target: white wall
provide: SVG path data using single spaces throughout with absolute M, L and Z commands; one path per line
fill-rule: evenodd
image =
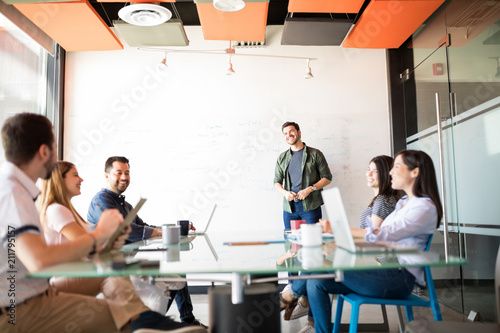
M 81 195 L 73 200 L 77 210 L 85 216 L 92 196 L 105 184 L 103 171 L 105 159 L 112 155 L 126 155 L 131 161 L 132 184 L 124 194 L 133 205 L 141 194 L 149 199 L 139 215 L 147 222 L 159 225 L 187 218 L 201 226 L 211 203 L 216 202 L 220 205 L 211 226 L 212 231 L 230 227 L 239 230 L 282 229 L 282 198 L 273 188 L 274 169 L 277 156 L 288 147 L 281 134 L 281 123 L 290 120 L 301 124 L 303 142 L 324 151 L 334 176 L 334 185 L 340 186 L 352 226 L 358 225 L 358 215 L 370 200 L 372 192 L 365 185 L 364 172 L 371 157 L 381 154 L 390 154 L 390 138 L 386 58 L 385 50 L 347 50 L 340 47 L 305 47 L 280 45 L 282 27 L 272 26 L 267 29 L 266 48 L 237 50 L 241 53 L 314 57 L 319 59 L 311 62 L 314 79 L 304 80 L 306 60 L 253 57 L 233 57 L 234 76 L 226 76 L 227 57 L 222 55 L 170 54 L 167 62 L 170 70 L 165 74 L 156 71 L 156 66 L 163 57 L 163 53 L 150 53 L 129 48 L 122 51 L 67 53 L 66 69 L 64 158 L 75 163 L 84 179 Z M 187 49 L 225 49 L 230 43 L 203 41 L 201 27 L 185 27 L 191 45 Z

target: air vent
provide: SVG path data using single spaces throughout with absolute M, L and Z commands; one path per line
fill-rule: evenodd
M 284 24 L 281 42 L 281 45 L 323 46 L 326 45 L 341 45 L 343 41 L 353 25 L 352 20 L 348 19 L 304 17 L 287 17 Z
M 454 19 L 447 25 L 450 28 L 470 28 L 476 24 L 481 23 L 486 21 L 497 13 L 500 9 L 500 1 L 477 1 L 471 2 L 469 6 L 459 15 Z
M 172 13 L 166 8 L 162 6 L 154 4 L 141 3 L 137 3 L 124 7 L 119 10 L 118 14 L 121 19 L 126 22 L 133 25 L 140 26 L 154 26 L 162 24 L 169 20 L 172 16 Z
M 258 48 L 265 47 L 265 41 L 233 41 L 232 43 L 232 47 L 235 48 Z

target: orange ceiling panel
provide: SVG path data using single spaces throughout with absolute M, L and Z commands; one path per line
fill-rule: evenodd
M 434 11 L 436 11 L 445 0 L 403 0 L 399 1 L 391 0 L 372 0 L 368 5 L 356 24 L 344 41 L 342 46 L 346 48 L 399 48 Z
M 92 7 L 87 0 L 82 0 L 75 2 L 43 3 L 19 4 L 13 5 L 42 30 L 46 33 L 58 43 L 67 51 L 94 51 L 117 50 L 123 49 L 123 45 Z
M 215 9 L 212 3 L 198 3 L 196 4 L 204 37 L 205 40 L 251 41 L 264 41 L 266 29 L 268 8 L 269 2 L 247 2 L 245 7 L 241 10 L 236 12 L 225 12 Z
M 313 13 L 358 13 L 365 0 L 289 0 L 288 12 L 292 13 L 296 12 Z
M 137 0 L 133 0 L 135 1 L 131 1 L 131 3 L 149 3 L 162 2 L 169 3 L 176 2 L 176 0 Z M 112 3 L 124 3 L 124 0 L 97 0 L 97 2 Z

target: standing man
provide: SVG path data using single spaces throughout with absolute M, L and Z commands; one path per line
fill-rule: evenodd
M 93 198 L 90 204 L 87 217 L 89 223 L 97 224 L 103 209 L 117 208 L 124 217 L 133 209 L 131 204 L 125 201 L 125 196 L 121 194 L 126 191 L 130 183 L 130 168 L 129 161 L 126 157 L 120 156 L 113 156 L 108 158 L 105 164 L 105 175 L 107 183 L 106 188 L 102 188 Z M 170 290 L 170 297 L 167 309 L 168 310 L 174 297 L 180 314 L 181 322 L 206 327 L 199 320 L 195 318 L 192 312 L 193 308 L 187 284 L 182 289 L 176 290 Z M 131 224 L 132 230 L 126 242 L 134 242 L 161 235 L 158 229 L 147 224 L 137 215 L 135 219 Z
M 282 130 L 286 142 L 290 145 L 290 149 L 284 152 L 278 157 L 275 170 L 274 185 L 276 190 L 284 196 L 283 205 L 283 217 L 285 230 L 291 230 L 290 221 L 301 219 L 306 220 L 308 224 L 315 223 L 322 217 L 321 206 L 323 203 L 321 195 L 321 189 L 331 183 L 332 176 L 326 160 L 322 152 L 317 149 L 307 146 L 301 139 L 301 133 L 299 125 L 294 122 L 287 122 L 282 125 Z
M 173 332 L 199 332 L 196 326 L 187 327 L 157 313 L 150 311 L 145 307 L 138 307 L 134 313 L 124 318 L 124 310 L 114 306 L 106 300 L 78 294 L 59 292 L 48 284 L 48 279 L 39 279 L 27 278 L 27 274 L 38 271 L 56 264 L 78 260 L 94 252 L 99 252 L 124 219 L 117 210 L 106 210 L 101 216 L 98 227 L 91 232 L 81 236 L 75 240 L 56 245 L 47 245 L 44 239 L 40 218 L 34 202 L 40 192 L 35 184 L 38 178 L 48 179 L 57 159 L 57 147 L 51 122 L 46 118 L 32 113 L 21 113 L 6 120 L 1 131 L 6 160 L 0 171 L 0 236 L 2 243 L 0 250 L 1 261 L 0 270 L 0 332 L 61 332 L 65 331 L 96 332 L 133 332 L 142 328 L 150 328 L 162 332 L 169 330 Z M 127 301 L 136 294 L 123 289 L 121 296 Z M 123 245 L 126 235 L 122 235 L 115 244 L 115 248 Z

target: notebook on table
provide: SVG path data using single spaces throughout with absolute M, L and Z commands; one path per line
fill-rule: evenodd
M 337 187 L 328 189 L 322 191 L 322 195 L 324 203 L 324 207 L 333 232 L 336 245 L 341 248 L 352 253 L 404 253 L 411 252 L 409 253 L 419 252 L 420 249 L 416 247 L 410 247 L 391 242 L 365 242 L 364 240 L 361 242 L 355 242 L 351 232 L 350 225 L 347 218 L 339 189 Z
M 140 198 L 139 202 L 137 203 L 133 209 L 129 212 L 125 218 L 124 222 L 122 222 L 109 239 L 108 243 L 106 245 L 102 250 L 102 253 L 111 251 L 113 247 L 113 245 L 117 238 L 124 233 L 128 226 L 130 226 L 136 217 L 139 211 L 147 199 L 143 198 Z

